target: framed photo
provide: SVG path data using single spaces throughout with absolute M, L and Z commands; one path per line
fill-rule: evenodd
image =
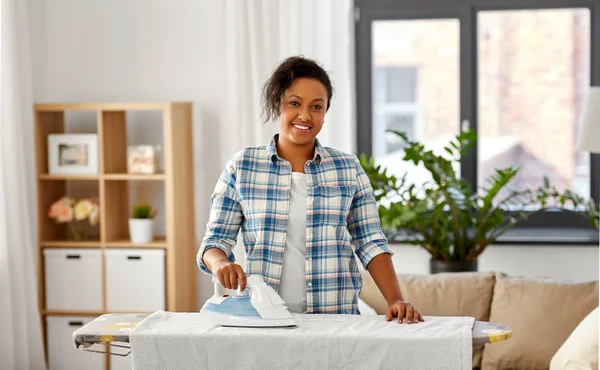
M 48 166 L 49 174 L 71 174 L 75 175 L 82 174 L 98 174 L 98 136 L 95 134 L 50 134 L 48 137 Z

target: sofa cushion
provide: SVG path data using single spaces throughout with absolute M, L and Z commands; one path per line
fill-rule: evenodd
M 598 369 L 598 328 L 599 324 L 598 313 L 598 306 L 580 323 L 561 346 L 552 358 L 550 364 L 550 370 L 587 369 Z
M 552 357 L 574 329 L 598 304 L 598 281 L 580 283 L 569 281 L 562 281 L 551 279 L 510 276 L 497 274 L 489 321 L 506 325 L 513 329 L 513 337 L 505 341 L 485 345 L 482 363 L 482 370 L 511 369 L 548 369 Z
M 398 274 L 397 276 L 400 288 L 405 300 L 409 301 L 423 316 L 471 316 L 480 321 L 488 321 L 495 280 L 495 274 L 491 272 L 463 272 L 459 273 L 445 273 L 430 275 L 412 275 Z M 381 315 L 385 314 L 387 309 L 387 303 L 368 272 L 363 272 L 363 288 L 360 295 L 361 299 Z M 473 368 L 480 367 L 483 348 L 473 350 Z

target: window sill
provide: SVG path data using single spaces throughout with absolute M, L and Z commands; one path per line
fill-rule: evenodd
M 599 231 L 591 228 L 587 229 L 575 228 L 535 228 L 531 227 L 523 228 L 516 227 L 506 232 L 495 241 L 494 245 L 521 245 L 544 246 L 552 245 L 559 246 L 572 245 L 598 247 L 600 242 Z M 410 237 L 399 230 L 389 241 L 392 243 L 402 243 L 407 241 Z

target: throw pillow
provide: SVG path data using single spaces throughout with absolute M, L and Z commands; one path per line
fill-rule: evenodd
M 580 283 L 540 278 L 530 278 L 497 274 L 489 321 L 510 326 L 513 330 L 512 339 L 485 345 L 482 363 L 482 370 L 521 369 L 548 369 L 552 357 L 574 329 L 598 304 L 598 281 Z
M 550 370 L 587 369 L 594 370 L 598 370 L 598 328 L 599 324 L 598 311 L 598 306 L 578 325 L 552 358 L 550 364 Z

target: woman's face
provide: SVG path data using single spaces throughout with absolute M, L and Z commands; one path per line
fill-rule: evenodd
M 327 108 L 327 89 L 322 83 L 315 79 L 307 78 L 296 78 L 284 93 L 281 108 L 279 133 L 280 138 L 297 145 L 312 145 L 323 124 L 325 115 Z

